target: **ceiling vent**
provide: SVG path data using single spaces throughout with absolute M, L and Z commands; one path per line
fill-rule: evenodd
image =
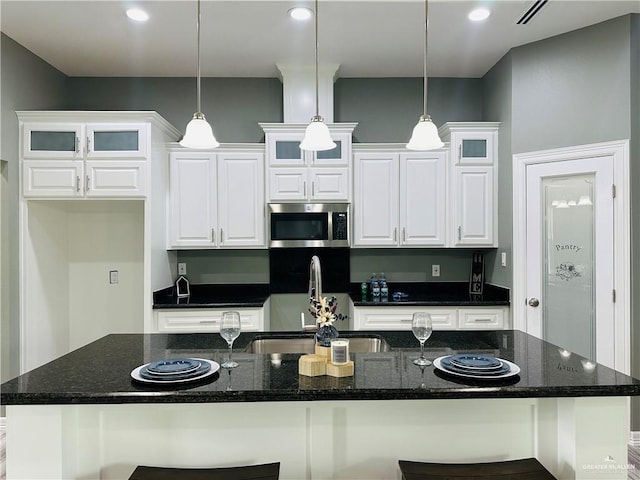
M 525 25 L 530 22 L 533 17 L 537 15 L 542 8 L 548 3 L 548 0 L 535 0 L 525 12 L 521 16 L 516 23 L 520 25 Z

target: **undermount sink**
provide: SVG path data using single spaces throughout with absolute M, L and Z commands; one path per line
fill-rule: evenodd
M 245 352 L 259 354 L 286 353 L 294 353 L 309 354 L 315 352 L 315 338 L 311 336 L 287 337 L 278 337 L 271 336 L 267 337 L 258 337 L 251 341 L 245 349 Z M 390 350 L 388 343 L 380 337 L 372 335 L 367 336 L 340 336 L 339 339 L 349 339 L 349 351 L 352 353 L 365 353 L 386 352 Z

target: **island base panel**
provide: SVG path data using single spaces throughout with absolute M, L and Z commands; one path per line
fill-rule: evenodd
M 560 480 L 589 479 L 623 480 L 627 477 L 628 397 L 593 397 L 585 398 L 409 400 L 373 401 L 341 401 L 241 403 L 101 405 L 35 405 L 7 406 L 7 480 L 61 479 L 116 480 L 127 479 L 137 465 L 188 467 L 234 466 L 280 461 L 282 480 L 323 479 L 400 479 L 398 460 L 445 462 L 480 462 L 535 457 Z

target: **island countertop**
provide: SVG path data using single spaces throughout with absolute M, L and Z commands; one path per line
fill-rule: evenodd
M 502 330 L 498 331 L 435 331 L 425 345 L 428 358 L 463 352 L 489 354 L 516 363 L 521 369 L 519 376 L 502 381 L 466 380 L 443 374 L 432 366 L 422 369 L 411 362 L 419 355 L 418 343 L 410 332 L 341 332 L 342 337 L 376 335 L 385 339 L 390 348 L 384 353 L 350 353 L 355 365 L 355 376 L 338 378 L 329 376 L 307 377 L 298 374 L 298 354 L 254 354 L 243 351 L 254 338 L 302 335 L 298 332 L 242 333 L 234 345 L 234 358 L 241 365 L 231 371 L 222 369 L 204 381 L 171 386 L 142 384 L 131 379 L 130 372 L 140 365 L 167 358 L 198 357 L 222 363 L 227 357 L 226 342 L 218 334 L 115 334 L 109 335 L 3 384 L 0 398 L 3 405 L 58 404 L 183 403 L 255 402 L 287 401 L 501 398 L 606 396 L 640 396 L 640 380 L 566 352 L 551 344 L 520 331 Z

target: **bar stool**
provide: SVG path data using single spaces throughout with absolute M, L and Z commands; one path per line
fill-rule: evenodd
M 183 468 L 140 466 L 136 468 L 128 480 L 278 480 L 279 476 L 280 465 L 279 461 L 274 463 L 256 465 L 221 468 Z
M 535 458 L 522 459 L 498 462 L 490 462 L 470 464 L 452 463 L 434 463 L 399 460 L 399 464 L 403 480 L 452 480 L 461 479 L 470 480 L 474 479 L 491 480 L 557 480 Z

